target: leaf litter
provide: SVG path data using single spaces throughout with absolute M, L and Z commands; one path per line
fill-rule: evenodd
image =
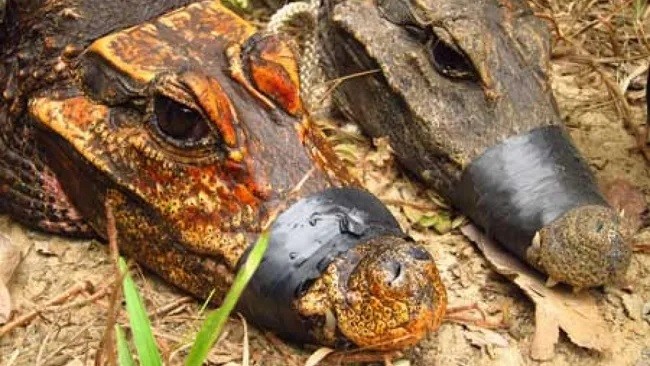
M 475 225 L 467 225 L 461 228 L 461 232 L 476 244 L 485 257 L 494 267 L 497 272 L 513 281 L 535 304 L 535 332 L 533 336 L 531 348 L 531 357 L 536 360 L 545 361 L 552 359 L 555 353 L 555 345 L 558 341 L 560 328 L 566 332 L 570 340 L 579 346 L 602 352 L 609 350 L 608 327 L 598 308 L 595 298 L 587 290 L 576 294 L 570 289 L 560 286 L 550 288 L 545 285 L 545 278 L 530 267 L 506 252 L 496 243 L 483 234 Z

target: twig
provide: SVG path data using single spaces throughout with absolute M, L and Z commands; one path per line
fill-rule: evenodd
M 635 244 L 633 247 L 633 251 L 635 252 L 646 253 L 650 254 L 650 244 Z
M 36 364 L 39 365 L 43 364 L 42 360 L 45 349 L 49 342 L 51 337 L 54 332 L 54 330 L 50 330 L 52 331 L 48 331 L 39 347 L 36 358 Z
M 241 320 L 243 328 L 243 336 L 242 359 L 242 366 L 249 366 L 250 362 L 249 338 L 247 323 L 245 318 L 239 313 L 237 313 L 237 314 Z
M 645 127 L 637 128 L 632 121 L 632 113 L 625 97 L 620 90 L 619 85 L 612 81 L 598 65 L 590 64 L 591 67 L 599 74 L 611 96 L 614 100 L 621 119 L 623 123 L 623 127 L 635 138 L 637 146 L 643 156 L 647 162 L 650 162 L 650 151 L 647 147 L 648 129 Z
M 53 351 L 49 352 L 49 355 L 43 360 L 42 364 L 50 364 L 50 361 L 56 357 L 59 353 L 65 349 L 70 347 L 70 346 L 74 341 L 78 341 L 83 342 L 83 340 L 80 341 L 79 338 L 83 333 L 89 331 L 87 330 L 94 325 L 91 323 L 84 327 L 73 336 L 66 341 Z
M 105 363 L 109 365 L 117 365 L 116 355 L 114 330 L 118 313 L 118 309 L 117 304 L 121 295 L 121 291 L 122 275 L 119 269 L 119 251 L 117 243 L 117 231 L 109 194 L 105 201 L 106 223 L 106 227 L 110 253 L 113 264 L 114 280 L 112 287 L 106 324 L 102 338 L 100 342 L 95 360 L 95 365 L 102 365 Z
M 100 299 L 108 294 L 111 286 L 107 285 L 101 285 L 98 290 L 94 292 L 91 296 L 60 306 L 50 307 L 43 310 L 50 312 L 55 311 L 61 311 L 68 310 L 74 308 L 83 306 L 89 303 L 94 302 Z
M 474 304 L 453 307 L 449 307 L 444 321 L 466 325 L 472 325 L 489 329 L 504 329 L 509 327 L 503 319 L 497 322 L 491 322 L 484 310 L 479 307 L 477 303 L 472 303 Z M 482 319 L 474 319 L 460 315 L 451 315 L 470 311 L 473 310 L 477 311 Z
M 647 146 L 648 130 L 648 126 L 637 128 L 633 123 L 631 109 L 619 85 L 610 79 L 600 64 L 604 61 L 595 57 L 586 49 L 583 46 L 564 34 L 553 14 L 535 13 L 541 18 L 549 20 L 553 26 L 558 39 L 563 41 L 570 45 L 573 52 L 565 57 L 571 61 L 587 65 L 593 69 L 601 78 L 607 89 L 626 130 L 633 136 L 640 151 L 645 160 L 650 162 L 650 150 Z M 611 18 L 618 12 L 625 8 L 622 4 L 615 8 L 613 13 L 606 18 L 599 18 L 598 22 L 608 29 L 611 35 L 613 29 L 610 23 Z M 622 58 L 622 51 L 615 49 L 616 57 L 610 57 L 608 60 L 628 61 L 636 59 L 642 59 L 647 57 L 647 55 L 628 56 Z M 616 42 L 610 36 L 610 40 L 613 45 L 617 46 Z M 626 0 L 625 4 L 630 3 Z
M 150 313 L 149 312 L 149 317 L 152 318 L 165 314 L 174 310 L 180 306 L 184 304 L 192 302 L 193 298 L 185 296 L 173 301 L 161 307 Z
M 93 289 L 93 284 L 89 281 L 84 281 L 84 282 L 75 284 L 63 293 L 47 302 L 40 308 L 32 311 L 24 315 L 19 317 L 0 328 L 0 338 L 8 333 L 15 328 L 26 324 L 44 312 L 46 308 L 64 303 L 66 301 L 70 298 L 84 292 L 92 293 Z

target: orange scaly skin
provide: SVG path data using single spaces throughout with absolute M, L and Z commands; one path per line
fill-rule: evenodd
M 241 256 L 259 234 L 261 225 L 272 213 L 309 194 L 315 193 L 333 184 L 356 184 L 303 112 L 299 94 L 297 66 L 289 45 L 275 36 L 264 35 L 216 1 L 203 1 L 187 5 L 175 0 L 127 0 L 117 4 L 86 0 L 66 0 L 33 4 L 23 9 L 10 4 L 7 11 L 19 22 L 0 32 L 0 44 L 7 62 L 0 65 L 0 87 L 5 87 L 0 106 L 0 212 L 7 212 L 20 221 L 51 232 L 82 236 L 106 236 L 104 201 L 109 203 L 115 215 L 120 250 L 172 283 L 203 299 L 215 290 L 214 302 L 219 303 L 230 285 Z M 423 256 L 419 246 L 399 238 L 380 236 L 358 246 L 350 259 L 336 258 L 314 288 L 296 301 L 301 316 L 317 320 L 312 330 L 320 344 L 335 344 L 343 336 L 355 345 L 389 349 L 410 346 L 439 325 L 447 300 L 431 256 Z M 38 61 L 35 55 L 48 55 L 38 65 L 52 72 L 44 76 L 20 67 Z M 308 307 L 309 299 L 321 292 L 329 307 L 325 312 Z M 371 307 L 345 305 L 346 295 L 374 301 Z M 336 321 L 327 328 L 333 336 L 319 328 L 321 318 L 333 314 Z M 82 16 L 76 19 L 55 18 L 69 6 Z
M 383 239 L 392 245 L 388 251 L 371 241 L 352 250 L 352 256 L 359 260 L 354 267 L 339 259 L 332 263 L 306 294 L 297 301 L 297 307 L 302 314 L 327 318 L 328 314 L 337 314 L 337 329 L 351 341 L 375 350 L 391 350 L 407 347 L 415 343 L 426 333 L 437 329 L 443 320 L 447 303 L 446 291 L 440 280 L 437 269 L 423 249 L 413 249 L 398 240 Z M 321 338 L 332 344 L 337 340 L 335 331 L 325 323 L 321 328 L 316 330 Z M 387 271 L 386 264 L 409 263 L 406 270 L 396 276 L 391 271 Z M 413 298 L 428 294 L 434 295 L 422 302 L 433 306 L 420 306 Z M 430 291 L 421 291 L 426 287 Z

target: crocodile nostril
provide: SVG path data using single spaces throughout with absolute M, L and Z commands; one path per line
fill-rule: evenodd
M 391 285 L 394 283 L 399 280 L 402 275 L 402 264 L 396 261 L 391 261 L 387 263 L 386 268 L 387 274 L 386 279 L 388 284 Z
M 423 261 L 427 260 L 431 260 L 431 257 L 428 251 L 427 251 L 423 248 L 413 246 L 415 247 L 410 248 L 409 253 L 411 257 L 417 260 L 421 260 Z

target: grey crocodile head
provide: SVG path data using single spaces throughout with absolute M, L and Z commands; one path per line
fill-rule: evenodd
M 329 78 L 344 78 L 334 93 L 335 105 L 373 137 L 388 136 L 397 157 L 407 169 L 449 198 L 451 202 L 517 255 L 556 279 L 582 288 L 611 282 L 625 272 L 630 258 L 629 247 L 619 238 L 617 214 L 603 215 L 600 208 L 611 211 L 600 194 L 590 171 L 564 130 L 548 79 L 550 40 L 549 27 L 521 0 L 463 0 L 451 1 L 429 0 L 325 0 L 319 10 L 318 44 L 322 49 L 324 68 Z M 548 254 L 544 258 L 576 258 L 592 264 L 570 273 L 556 268 L 566 268 L 567 263 L 541 262 L 529 258 L 526 252 L 537 232 L 581 207 L 590 205 L 599 209 L 580 210 L 582 225 L 566 228 L 573 234 L 555 238 L 545 234 L 536 248 Z M 532 151 L 529 157 L 508 156 L 515 137 L 524 140 L 523 151 Z M 472 181 L 479 176 L 494 176 L 497 171 L 505 173 L 490 181 Z M 491 155 L 504 158 L 477 160 L 495 147 Z M 616 266 L 601 266 L 596 264 L 610 262 L 616 257 Z M 521 170 L 514 170 L 506 160 L 517 162 Z M 602 230 L 604 216 L 608 217 L 607 230 Z M 487 199 L 501 202 L 482 206 Z M 549 207 L 555 198 L 561 207 Z M 500 211 L 496 219 L 491 211 Z M 521 199 L 526 200 L 527 208 L 523 207 Z M 513 237 L 512 230 L 522 232 Z M 574 221 L 565 219 L 564 226 Z

